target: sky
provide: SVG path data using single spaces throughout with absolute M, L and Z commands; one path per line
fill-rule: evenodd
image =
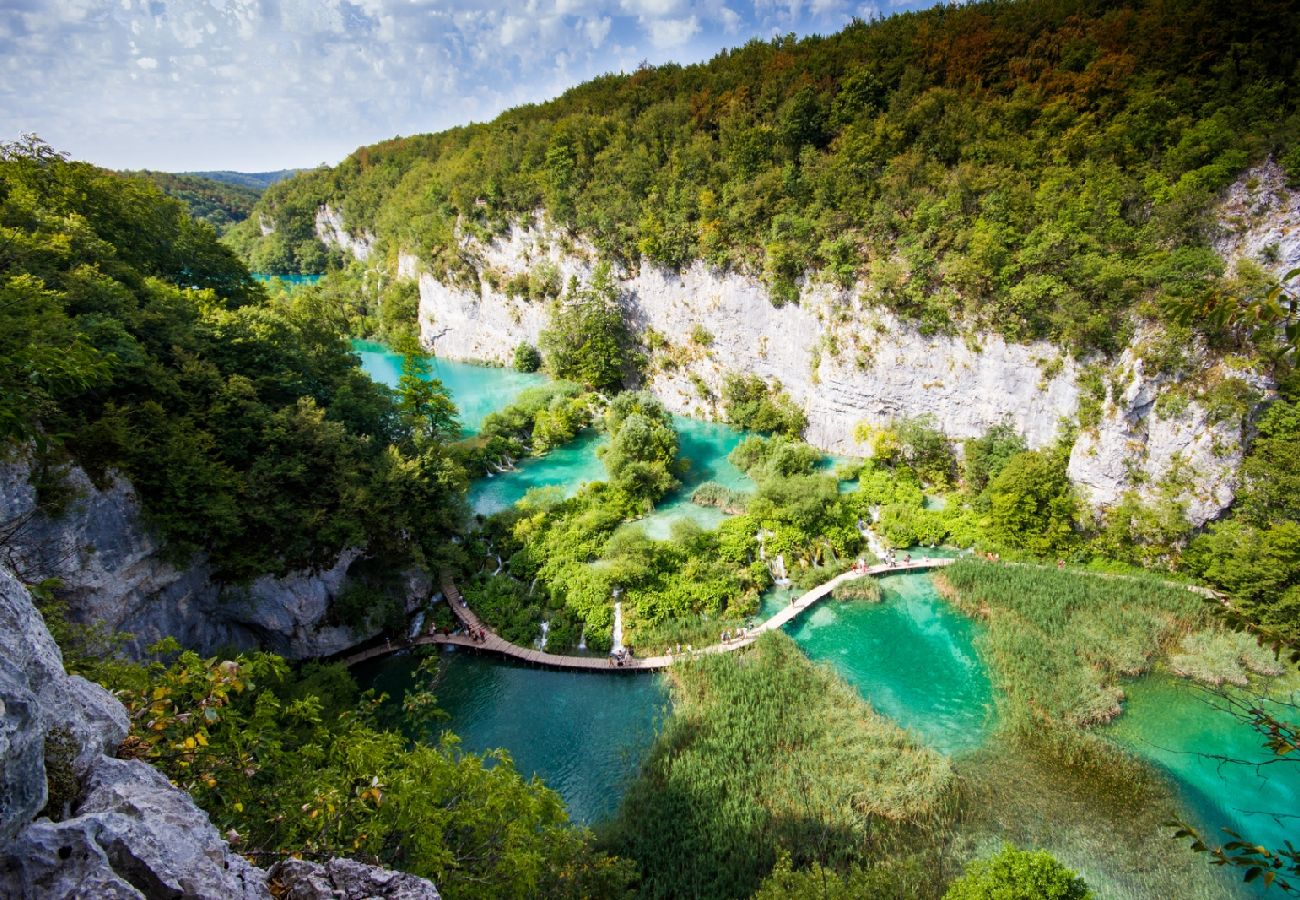
M 568 87 L 605 72 L 632 71 L 641 63 L 696 62 L 755 37 L 835 32 L 855 16 L 865 19 L 929 5 L 933 0 L 567 0 L 501 0 L 493 4 L 460 0 L 0 0 L 0 141 L 30 132 L 79 159 L 121 169 L 265 171 L 337 162 L 360 145 L 492 118 L 507 108 L 556 96 Z

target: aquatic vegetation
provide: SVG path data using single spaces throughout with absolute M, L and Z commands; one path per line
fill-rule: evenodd
M 844 582 L 833 588 L 831 595 L 834 599 L 844 601 L 853 600 L 873 602 L 878 602 L 882 597 L 882 591 L 878 577 L 872 576 L 864 576 L 864 577 Z
M 963 559 L 934 576 L 942 592 L 962 609 L 987 621 L 988 627 L 980 643 L 1002 691 L 1003 723 L 1013 731 L 1030 735 L 1047 725 L 1069 729 L 1105 722 L 1119 714 L 1122 695 L 1118 679 L 1147 671 L 1158 656 L 1191 630 L 1204 626 L 1209 616 L 1202 598 L 1183 587 L 1170 585 L 1153 577 L 1117 577 L 1026 565 L 998 565 Z
M 1217 687 L 1226 684 L 1243 687 L 1249 684 L 1248 672 L 1271 676 L 1280 676 L 1287 670 L 1270 650 L 1249 634 L 1215 627 L 1185 635 L 1179 647 L 1180 652 L 1172 654 L 1169 659 L 1169 667 L 1175 674 Z
M 810 663 L 787 636 L 769 632 L 745 654 L 705 656 L 670 669 L 675 707 L 602 843 L 639 864 L 643 897 L 699 896 L 734 897 L 751 895 L 785 852 L 797 868 L 813 863 L 837 867 L 870 862 L 894 851 L 922 853 L 928 834 L 942 829 L 955 813 L 955 783 L 949 762 L 873 712 L 850 686 L 826 669 Z
M 750 494 L 749 492 L 733 490 L 715 482 L 706 482 L 697 487 L 691 496 L 691 501 L 698 505 L 717 508 L 729 514 L 741 514 L 745 511 Z

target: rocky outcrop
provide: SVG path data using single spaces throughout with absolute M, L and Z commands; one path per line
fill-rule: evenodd
M 126 711 L 114 697 L 99 686 L 64 671 L 62 657 L 24 585 L 6 567 L 0 566 L 0 896 L 17 900 L 57 898 L 199 898 L 203 900 L 263 900 L 271 897 L 267 874 L 234 852 L 191 798 L 145 762 L 113 758 L 129 727 Z M 272 880 L 282 896 L 297 898 L 395 897 L 436 900 L 438 893 L 425 880 L 340 859 L 327 863 L 279 867 Z M 43 816 L 48 804 L 47 765 L 67 768 L 74 789 L 53 819 Z M 56 730 L 73 741 L 67 760 L 50 756 L 46 739 Z
M 173 636 L 183 645 L 208 653 L 224 647 L 260 647 L 294 660 L 336 654 L 374 635 L 328 624 L 329 609 L 344 585 L 347 569 L 362 554 L 357 549 L 346 550 L 328 570 L 296 572 L 283 577 L 262 577 L 247 585 L 224 585 L 215 580 L 210 566 L 200 558 L 180 568 L 166 559 L 160 543 L 143 521 L 136 493 L 125 479 L 112 475 L 107 485 L 98 488 L 80 468 L 69 468 L 65 480 L 76 498 L 65 512 L 52 518 L 39 510 L 35 488 L 28 482 L 29 466 L 21 460 L 0 463 L 0 527 L 6 532 L 0 543 L 6 561 L 30 583 L 56 577 L 70 617 L 85 624 L 100 623 L 110 631 L 131 634 L 127 649 L 138 653 L 162 637 Z M 407 583 L 408 601 L 413 606 L 429 597 L 430 583 L 413 572 Z
M 1300 192 L 1288 189 L 1285 173 L 1271 157 L 1263 164 L 1249 170 L 1227 190 L 1219 210 L 1220 234 L 1215 243 L 1216 249 L 1234 267 L 1242 260 L 1251 260 L 1275 276 L 1279 276 L 1300 266 Z
M 327 204 L 318 209 L 314 222 L 315 232 L 319 240 L 328 247 L 335 247 L 361 261 L 368 259 L 374 244 L 374 236 L 362 230 L 354 234 L 347 230 L 342 215 Z
M 286 860 L 276 864 L 269 873 L 271 883 L 281 891 L 281 900 L 343 900 L 347 898 L 388 898 L 392 900 L 439 900 L 439 894 L 430 882 L 415 876 L 369 866 L 345 859 L 336 859 L 323 864 L 301 860 Z

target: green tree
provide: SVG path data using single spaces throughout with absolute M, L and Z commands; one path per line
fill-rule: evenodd
M 990 506 L 989 518 L 994 537 L 1010 546 L 1025 549 L 1037 555 L 1044 556 L 1062 551 L 1073 542 L 1077 500 L 1066 472 L 1066 461 L 1062 454 L 1027 450 L 1011 457 L 988 487 Z
M 974 861 L 968 865 L 965 874 L 952 883 L 944 896 L 946 900 L 1084 900 L 1092 895 L 1085 882 L 1046 851 L 1025 851 L 1006 844 L 999 852 L 986 859 Z
M 404 356 L 398 391 L 398 414 L 417 446 L 429 442 L 450 440 L 458 437 L 461 429 L 456 408 L 442 382 L 432 376 L 432 366 L 428 357 L 418 353 L 408 353 Z
M 613 399 L 605 415 L 605 426 L 610 435 L 609 442 L 598 450 L 614 485 L 636 501 L 653 503 L 678 484 L 675 476 L 679 439 L 670 415 L 660 402 L 646 391 L 622 393 Z
M 588 284 L 554 306 L 549 327 L 541 334 L 540 345 L 549 372 L 556 378 L 572 380 L 598 391 L 615 392 L 620 389 L 627 374 L 631 342 L 618 300 L 616 285 L 608 264 L 601 262 Z
M 513 366 L 518 372 L 529 373 L 538 371 L 542 365 L 542 358 L 537 348 L 526 342 L 522 342 L 516 347 L 513 357 Z

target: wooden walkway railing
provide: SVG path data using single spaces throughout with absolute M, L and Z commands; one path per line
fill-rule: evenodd
M 691 654 L 631 657 L 618 666 L 605 657 L 559 655 L 519 646 L 505 640 L 486 627 L 467 604 L 448 573 L 442 575 L 442 589 L 451 609 L 468 631 L 480 631 L 484 636 L 480 642 L 466 634 L 425 634 L 368 648 L 344 659 L 345 665 L 350 666 L 411 647 L 425 645 L 449 645 L 493 652 L 508 657 L 554 669 L 611 672 L 639 672 L 663 669 L 684 656 L 707 653 L 726 653 L 749 646 L 764 633 L 781 628 L 807 609 L 830 594 L 838 584 L 858 578 L 932 569 L 945 566 L 955 561 L 951 558 L 924 558 L 894 565 L 879 564 L 858 572 L 848 571 L 798 597 L 791 604 L 739 638 L 694 650 Z

